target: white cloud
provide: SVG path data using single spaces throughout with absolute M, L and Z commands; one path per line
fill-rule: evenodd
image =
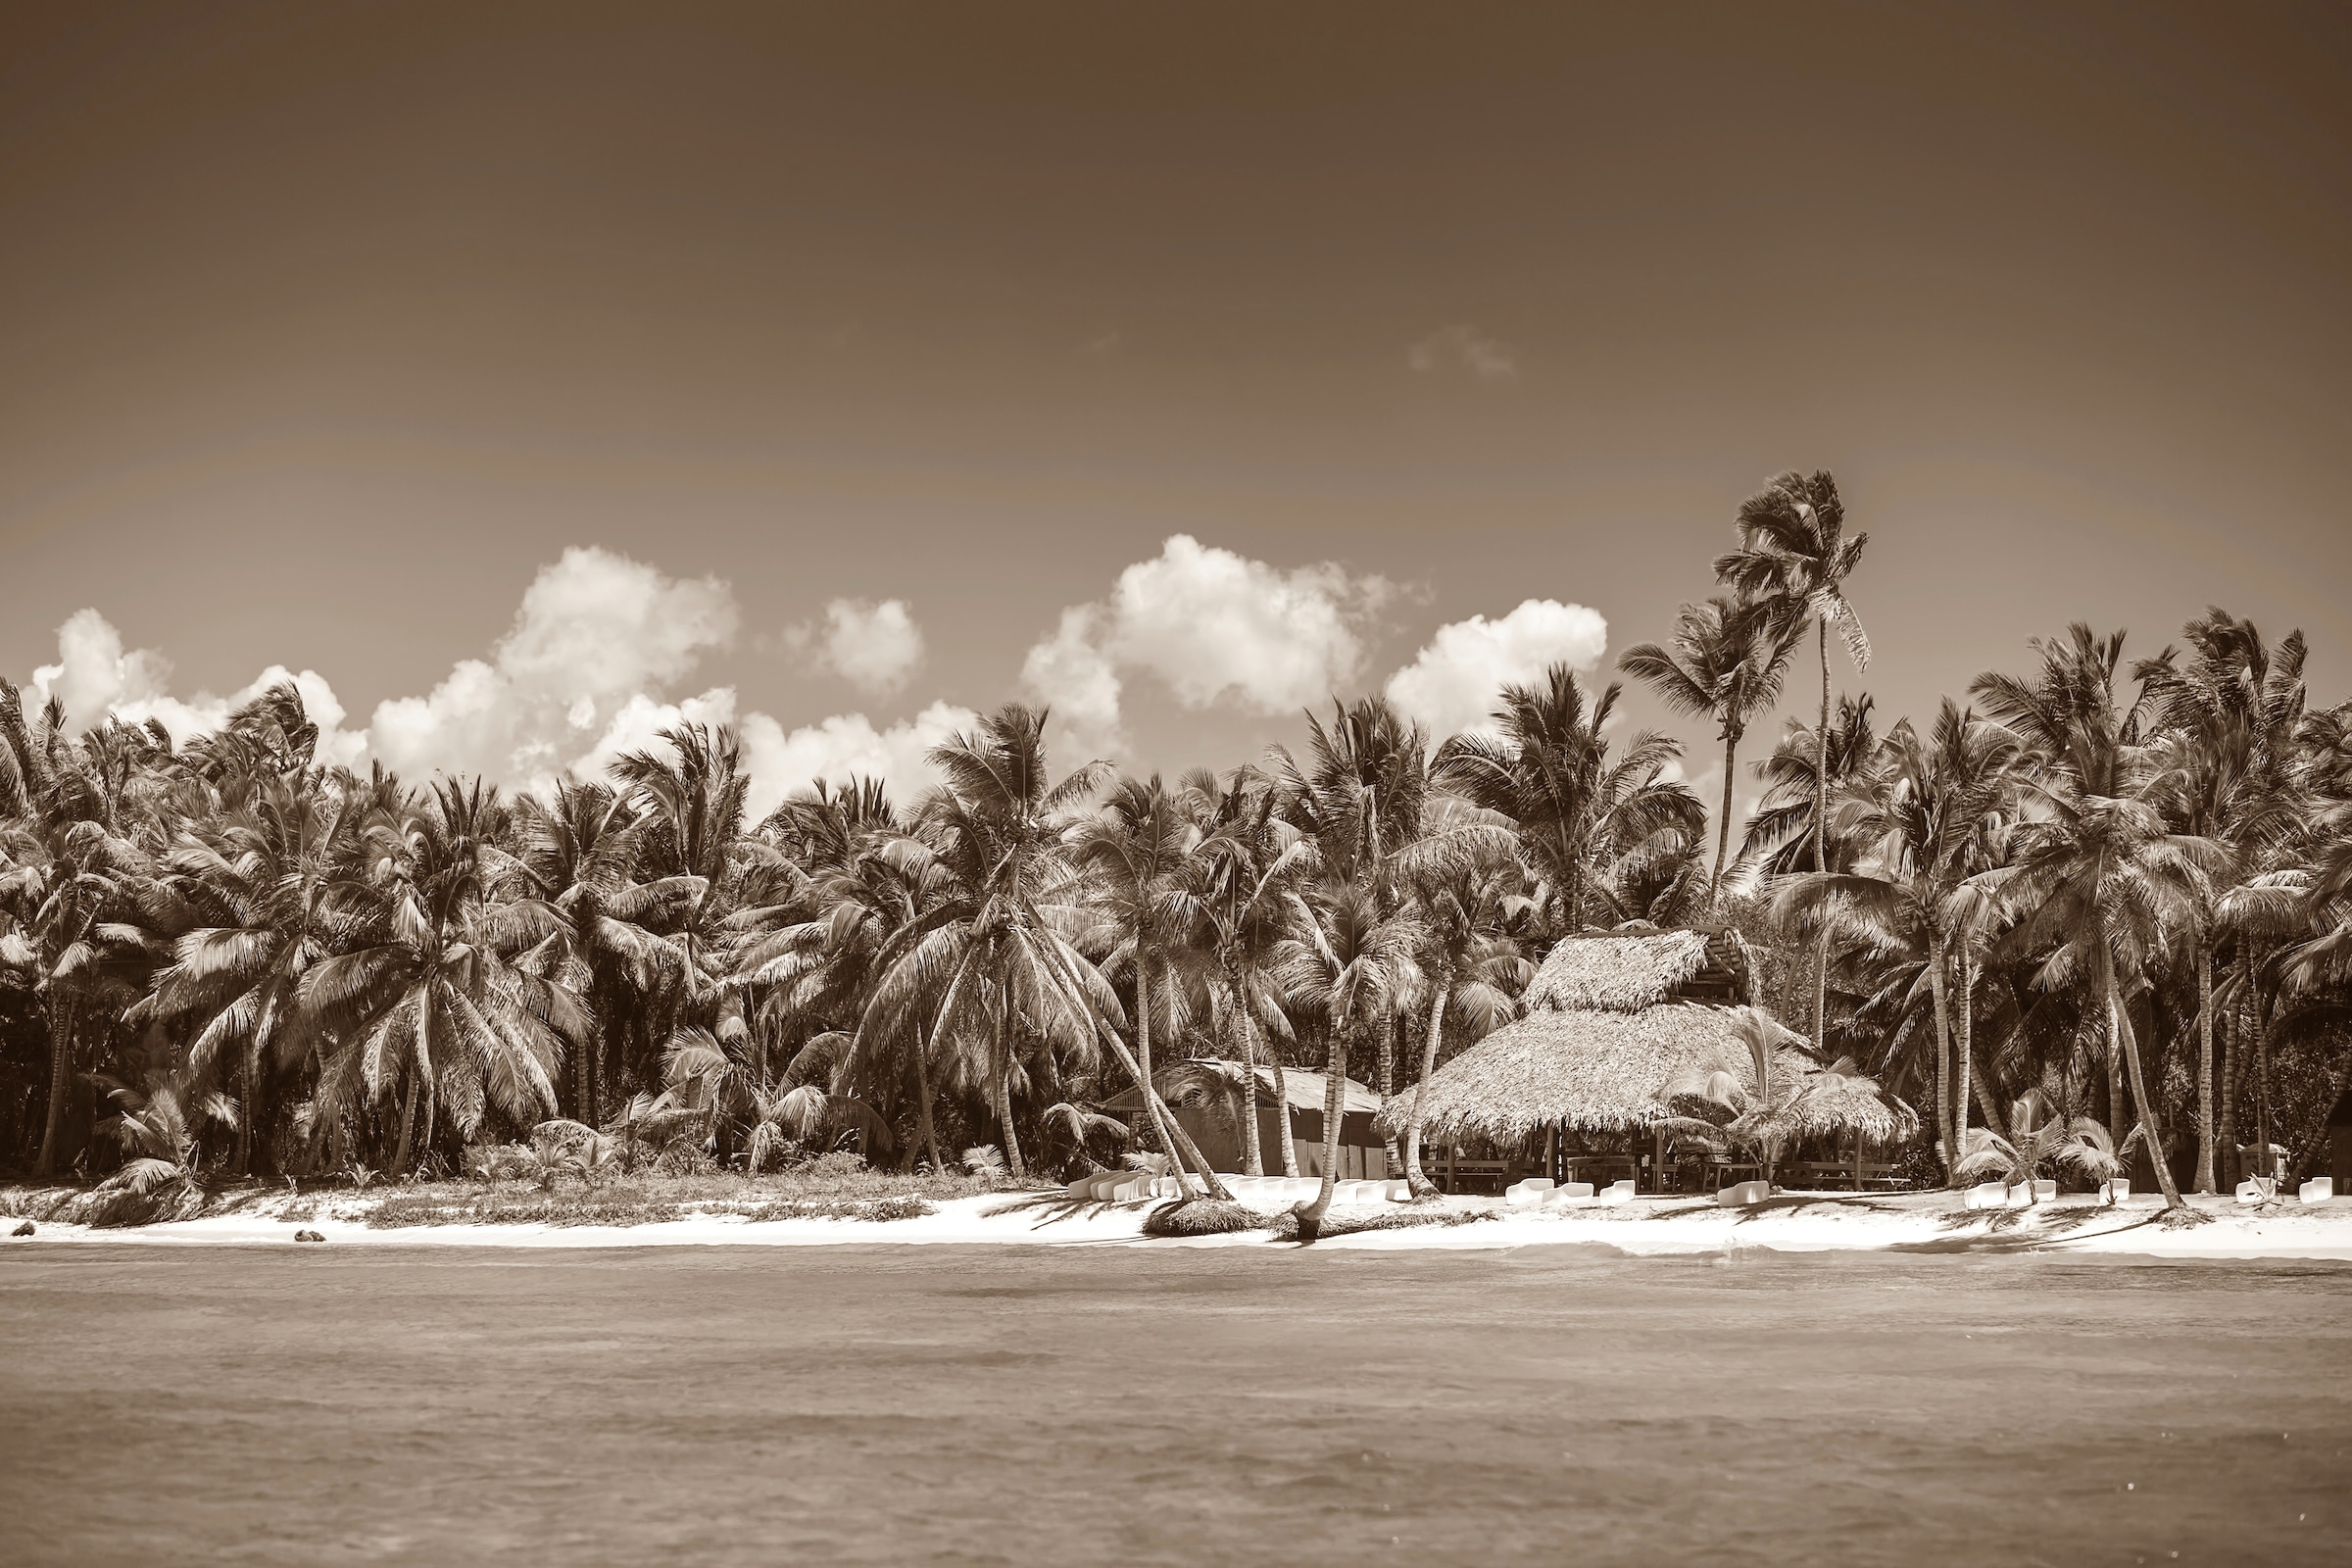
M 36 668 L 30 683 L 32 703 L 38 707 L 54 695 L 64 706 L 71 728 L 83 731 L 109 714 L 135 725 L 158 719 L 177 744 L 221 727 L 231 713 L 275 684 L 292 682 L 302 695 L 308 715 L 320 731 L 316 753 L 321 760 L 348 764 L 367 748 L 367 734 L 347 734 L 339 728 L 347 713 L 324 677 L 308 668 L 298 673 L 273 663 L 243 688 L 222 697 L 201 692 L 186 700 L 170 695 L 171 662 L 156 650 L 125 650 L 120 631 L 96 609 L 82 609 L 59 627 L 59 662 Z
M 1606 646 L 1607 626 L 1599 612 L 1580 605 L 1531 598 L 1497 620 L 1480 614 L 1442 626 L 1412 663 L 1397 671 L 1387 684 L 1387 694 L 1401 710 L 1428 724 L 1436 735 L 1492 727 L 1491 712 L 1502 685 L 1532 683 L 1551 663 L 1564 662 L 1582 673 L 1596 666 Z
M 1450 367 L 1460 367 L 1482 381 L 1514 379 L 1518 370 L 1510 348 L 1465 323 L 1446 326 L 1410 346 L 1407 352 L 1407 363 L 1416 372 L 1427 373 Z
M 822 626 L 805 622 L 786 629 L 786 645 L 808 660 L 812 669 L 838 676 L 862 691 L 882 695 L 903 687 L 924 657 L 924 639 L 905 600 L 891 599 L 877 603 L 843 598 L 828 603 Z
M 606 739 L 626 712 L 635 726 L 667 686 L 691 673 L 705 654 L 731 641 L 739 620 L 731 589 L 717 578 L 675 579 L 643 563 L 596 547 L 573 547 L 537 574 L 489 661 L 465 659 L 426 696 L 388 700 L 377 707 L 368 732 L 372 754 L 403 775 L 420 777 L 435 771 L 478 773 L 517 785 L 543 786 L 566 770 L 591 771 L 610 756 Z M 723 701 L 714 691 L 698 700 L 708 709 Z
M 1167 539 L 1159 556 L 1125 567 L 1105 602 L 1066 608 L 1054 634 L 1032 648 L 1024 664 L 1023 683 L 1054 707 L 1077 749 L 1088 756 L 1117 749 L 1122 669 L 1158 676 L 1181 705 L 1195 710 L 1229 704 L 1258 713 L 1277 713 L 1313 704 L 1356 675 L 1363 662 L 1362 628 L 1396 590 L 1379 575 L 1355 576 L 1332 562 L 1285 569 L 1178 534 Z
M 745 760 L 756 780 L 748 805 L 754 819 L 763 816 L 793 791 L 822 778 L 838 786 L 854 775 L 878 778 L 887 784 L 894 801 L 904 804 L 936 779 L 924 758 L 929 749 L 977 723 L 975 710 L 937 701 L 909 719 L 879 729 L 862 713 L 839 715 L 786 733 L 778 722 L 764 714 L 751 714 L 742 725 Z

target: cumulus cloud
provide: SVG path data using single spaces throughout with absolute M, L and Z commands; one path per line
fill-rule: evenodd
M 1584 606 L 1530 598 L 1501 618 L 1490 620 L 1482 614 L 1442 626 L 1411 663 L 1396 672 L 1387 684 L 1387 694 L 1401 710 L 1428 724 L 1437 735 L 1492 727 L 1491 711 L 1502 685 L 1530 683 L 1553 662 L 1565 662 L 1582 673 L 1595 668 L 1606 646 L 1607 626 L 1599 612 Z
M 1407 348 L 1407 363 L 1416 372 L 1429 373 L 1450 368 L 1462 368 L 1482 381 L 1509 380 L 1516 377 L 1517 366 L 1509 347 L 1466 324 L 1453 324 L 1441 328 Z
M 223 697 L 202 692 L 184 700 L 170 694 L 171 662 L 154 649 L 126 650 L 120 631 L 95 608 L 84 608 L 59 626 L 59 662 L 36 668 L 29 683 L 34 707 L 57 697 L 74 731 L 85 730 L 111 714 L 134 725 L 158 719 L 176 744 L 220 728 L 232 712 L 275 685 L 292 682 L 300 692 L 310 718 L 320 729 L 317 753 L 322 760 L 350 764 L 367 747 L 367 733 L 347 734 L 340 727 L 347 713 L 324 677 L 308 668 L 298 673 L 273 663 L 248 685 Z
M 822 624 L 804 622 L 786 629 L 786 645 L 815 671 L 832 674 L 868 693 L 887 694 L 903 687 L 924 658 L 924 639 L 905 600 L 891 599 L 876 603 L 843 598 L 827 604 Z
M 1363 627 L 1396 591 L 1379 575 L 1353 575 L 1331 562 L 1284 569 L 1177 533 L 1166 540 L 1159 556 L 1125 567 L 1104 601 L 1065 609 L 1054 633 L 1031 649 L 1024 665 L 1024 684 L 1053 707 L 1080 750 L 1094 756 L 1118 748 L 1122 670 L 1157 676 L 1182 706 L 1198 710 L 1226 704 L 1258 713 L 1277 713 L 1309 705 L 1353 677 L 1364 662 Z
M 877 778 L 886 783 L 894 800 L 906 802 L 936 779 L 924 759 L 929 750 L 957 732 L 972 729 L 979 716 L 974 710 L 938 700 L 908 719 L 879 729 L 862 713 L 833 716 L 786 733 L 778 722 L 764 714 L 751 714 L 741 727 L 746 762 L 756 781 L 748 802 L 754 816 L 762 815 L 793 791 L 822 778 L 838 786 L 854 775 Z
M 691 672 L 705 654 L 732 641 L 739 617 L 730 588 L 715 577 L 677 580 L 647 564 L 603 549 L 574 547 L 537 574 L 490 660 L 464 660 L 426 697 L 390 700 L 378 706 L 369 730 L 372 751 L 398 772 L 421 775 L 439 768 L 538 785 L 603 755 L 613 722 L 640 698 L 653 699 Z M 721 701 L 714 691 L 700 699 L 707 708 Z
M 840 714 L 788 732 L 765 712 L 741 712 L 731 686 L 677 694 L 706 655 L 733 640 L 739 617 L 731 589 L 717 578 L 676 578 L 619 554 L 593 548 L 568 550 L 530 583 L 508 630 L 484 658 L 461 660 L 428 695 L 386 700 L 364 730 L 344 731 L 345 710 L 322 675 L 273 665 L 237 693 L 177 698 L 170 692 L 171 663 L 154 649 L 127 649 L 119 630 L 94 609 L 78 612 L 59 628 L 59 660 L 34 671 L 28 696 L 37 704 L 56 694 L 77 730 L 114 714 L 133 723 L 158 718 L 178 742 L 220 727 L 235 709 L 280 680 L 294 682 L 320 732 L 319 760 L 359 768 L 375 760 L 416 780 L 439 771 L 478 773 L 511 788 L 546 789 L 564 772 L 592 777 L 626 753 L 660 749 L 659 732 L 685 723 L 737 726 L 753 784 L 748 802 L 756 817 L 819 776 L 841 784 L 853 774 L 881 778 L 904 800 L 934 780 L 923 756 L 931 747 L 978 719 L 971 710 L 937 702 L 904 721 L 879 726 L 862 713 Z M 866 607 L 839 601 L 851 613 L 827 616 L 827 657 L 871 680 L 895 667 L 901 680 L 921 642 L 902 601 Z

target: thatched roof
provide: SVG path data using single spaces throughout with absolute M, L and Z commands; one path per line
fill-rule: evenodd
M 1155 1068 L 1153 1076 L 1164 1100 L 1179 1103 L 1201 1098 L 1205 1075 L 1211 1071 L 1230 1076 L 1231 1095 L 1241 1095 L 1240 1066 L 1235 1062 L 1177 1061 Z M 1294 1110 L 1322 1110 L 1328 1082 L 1323 1072 L 1286 1067 L 1283 1077 L 1289 1104 Z M 1379 1095 L 1350 1077 L 1343 1082 L 1343 1113 L 1377 1111 L 1383 1106 Z M 1141 1095 L 1131 1085 L 1103 1103 L 1103 1111 L 1114 1116 L 1128 1116 L 1142 1112 Z M 1275 1074 L 1270 1066 L 1256 1068 L 1260 1103 L 1271 1106 L 1275 1102 Z
M 1708 1001 L 1747 1003 L 1747 957 L 1736 935 L 1727 931 L 1646 929 L 1589 933 L 1560 941 L 1546 956 L 1525 995 L 1529 1011 L 1548 1010 L 1632 1012 L 1658 1004 L 1688 991 L 1702 990 Z
M 1743 1047 L 1734 1032 L 1738 1009 L 1674 1002 L 1637 1011 L 1541 1009 L 1496 1031 L 1441 1068 L 1428 1081 L 1424 1103 L 1425 1136 L 1438 1143 L 1474 1141 L 1517 1142 L 1554 1123 L 1586 1132 L 1647 1127 L 1673 1114 L 1657 1098 L 1671 1081 Z M 1917 1122 L 1906 1108 L 1856 1080 L 1853 1087 L 1831 1085 L 1808 1102 L 1806 1134 L 1860 1131 L 1867 1142 L 1886 1144 L 1910 1136 Z M 1782 1030 L 1781 1061 L 1791 1077 L 1814 1071 L 1821 1063 L 1798 1048 L 1801 1038 Z M 1401 1131 L 1412 1098 L 1409 1089 L 1397 1096 L 1381 1122 Z

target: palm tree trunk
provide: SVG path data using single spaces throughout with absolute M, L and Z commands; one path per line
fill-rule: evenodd
M 73 1015 L 70 1002 L 59 1000 L 51 1006 L 51 1080 L 42 1145 L 35 1164 L 35 1174 L 46 1177 L 54 1174 L 57 1159 L 62 1152 L 61 1145 L 71 1080 Z
M 2128 1064 L 2132 1090 L 2145 1146 L 2168 1208 L 2183 1206 L 2153 1117 L 2153 1102 L 2147 1095 L 2137 1043 L 2120 993 L 2111 951 L 2102 930 L 2099 935 L 2103 988 L 2112 1036 L 2121 1042 L 2122 1053 Z
M 1973 1029 L 1973 974 L 1965 939 L 1955 955 L 1956 977 L 1958 982 L 1956 1050 L 1958 1082 L 1954 1097 L 1955 1134 L 1953 1148 L 1957 1151 L 1965 1151 L 1965 1135 L 1968 1128 L 1973 1066 L 1971 1044 Z M 1997 1131 L 1998 1122 L 1989 1123 Z
M 241 1110 L 235 1167 L 241 1177 L 253 1174 L 254 1147 L 259 1135 L 258 1125 L 262 1116 L 260 1082 L 261 1074 L 259 1033 L 258 1029 L 248 1031 L 242 1045 L 240 1067 L 243 1084 L 244 1101 Z
M 1268 1051 L 1280 1112 L 1281 1139 L 1280 1156 L 1285 1177 L 1294 1179 L 1299 1176 L 1294 1125 L 1287 1090 L 1287 1069 L 1278 1051 L 1269 1043 Z
M 1229 992 L 1234 1000 L 1239 1019 L 1245 1085 L 1244 1161 L 1246 1174 L 1256 1178 L 1264 1174 L 1259 1126 L 1254 1033 L 1248 995 L 1237 964 L 1228 956 L 1225 966 Z
M 1817 770 L 1814 832 L 1814 870 L 1826 873 L 1827 767 L 1831 690 L 1827 647 L 1827 620 L 1816 612 L 1821 680 L 1819 722 L 1817 730 Z M 1820 941 L 1815 989 L 1812 1035 L 1817 1046 L 1826 1050 L 1826 985 L 1830 936 L 1826 923 Z
M 1376 1058 L 1378 1085 L 1384 1115 L 1394 1092 L 1394 1080 L 1396 1018 L 1392 1011 L 1384 1005 L 1378 1024 Z M 1396 1138 L 1392 1132 L 1384 1136 L 1386 1165 L 1382 1173 L 1384 1180 L 1390 1172 L 1402 1169 L 1403 1161 Z
M 2268 1071 L 2268 1038 L 2272 1022 L 2271 1009 L 2259 990 L 2259 971 L 2249 967 L 2249 977 L 2255 981 L 2254 1007 L 2255 1069 L 2257 1094 L 2258 1146 L 2259 1168 L 2267 1178 L 2276 1180 L 2278 1176 L 2271 1151 L 2274 1140 L 2270 1078 Z
M 412 1066 L 407 1087 L 401 1102 L 401 1123 L 393 1160 L 386 1174 L 396 1178 L 406 1174 L 411 1151 L 411 1138 L 416 1118 L 416 1104 L 419 1076 Z
M 1726 736 L 1725 755 L 1725 774 L 1718 827 L 1718 848 L 1710 883 L 1710 912 L 1719 906 L 1721 898 L 1721 880 L 1727 861 L 1734 795 L 1734 773 L 1739 735 L 1735 733 Z
M 1950 1057 L 1943 954 L 1940 936 L 1931 932 L 1929 973 L 1936 1030 L 1936 1091 L 1937 1141 L 1948 1187 L 1953 1181 L 1953 1167 L 1962 1155 L 1954 1140 L 1951 1110 L 1948 1097 Z
M 1026 1170 L 1010 1104 L 1009 1056 L 1000 1046 L 992 1054 L 991 1079 L 994 1100 L 1009 1174 L 1016 1180 L 1026 1180 Z
M 1434 1196 L 1437 1189 L 1420 1168 L 1420 1152 L 1423 1130 L 1422 1119 L 1426 1083 L 1434 1071 L 1442 1037 L 1443 1017 L 1451 984 L 1450 974 L 1441 974 L 1438 978 L 1425 1042 L 1420 1075 L 1415 1085 L 1407 1128 L 1404 1167 L 1409 1192 L 1416 1198 Z
M 2198 1104 L 2198 1156 L 2194 1190 L 2200 1194 L 2216 1193 L 2213 1099 L 2214 1049 L 2211 944 L 2200 939 L 2197 950 L 2199 1004 L 2198 1007 L 2199 1060 L 2197 1079 Z
M 1322 1171 L 1320 1188 L 1314 1200 L 1298 1209 L 1299 1238 L 1302 1243 L 1316 1241 L 1335 1195 L 1337 1154 L 1344 1104 L 1347 1057 L 1345 1027 L 1336 1021 L 1331 1031 L 1324 1112 Z
M 1143 945 L 1139 939 L 1135 954 L 1136 991 L 1136 1054 L 1143 1073 L 1149 1081 L 1152 1075 L 1151 1004 L 1147 961 Z M 1174 1148 L 1163 1141 L 1161 1150 L 1174 1159 Z

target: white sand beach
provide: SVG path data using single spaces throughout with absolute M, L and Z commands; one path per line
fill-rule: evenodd
M 1603 1247 L 1631 1256 L 1735 1253 L 1750 1248 L 1790 1252 L 1844 1250 L 1911 1252 L 2352 1260 L 2352 1198 L 2247 1205 L 2229 1199 L 2193 1199 L 2189 1207 L 2202 1221 L 2166 1220 L 2160 1198 L 2136 1196 L 2112 1206 L 2085 1196 L 2008 1212 L 1968 1211 L 1953 1193 L 1872 1195 L 1785 1193 L 1754 1208 L 1724 1207 L 1702 1199 L 1642 1199 L 1618 1207 L 1545 1211 L 1508 1208 L 1494 1199 L 1444 1199 L 1444 1208 L 1467 1221 L 1331 1235 L 1314 1245 L 1325 1250 L 1501 1250 L 1557 1245 Z M 1262 1231 L 1187 1239 L 1146 1235 L 1146 1219 L 1164 1200 L 1116 1204 L 1069 1201 L 1057 1193 L 1006 1192 L 944 1200 L 931 1215 L 887 1221 L 822 1218 L 753 1221 L 725 1213 L 626 1225 L 463 1223 L 371 1227 L 366 1216 L 378 1199 L 360 1197 L 324 1201 L 263 1199 L 231 1214 L 137 1227 L 96 1228 L 52 1222 L 5 1245 L 291 1246 L 297 1229 L 314 1230 L 331 1246 L 561 1249 L 670 1247 L 813 1247 L 873 1244 L 1183 1248 L 1293 1246 Z M 1378 1206 L 1334 1209 L 1335 1225 L 1386 1212 Z

